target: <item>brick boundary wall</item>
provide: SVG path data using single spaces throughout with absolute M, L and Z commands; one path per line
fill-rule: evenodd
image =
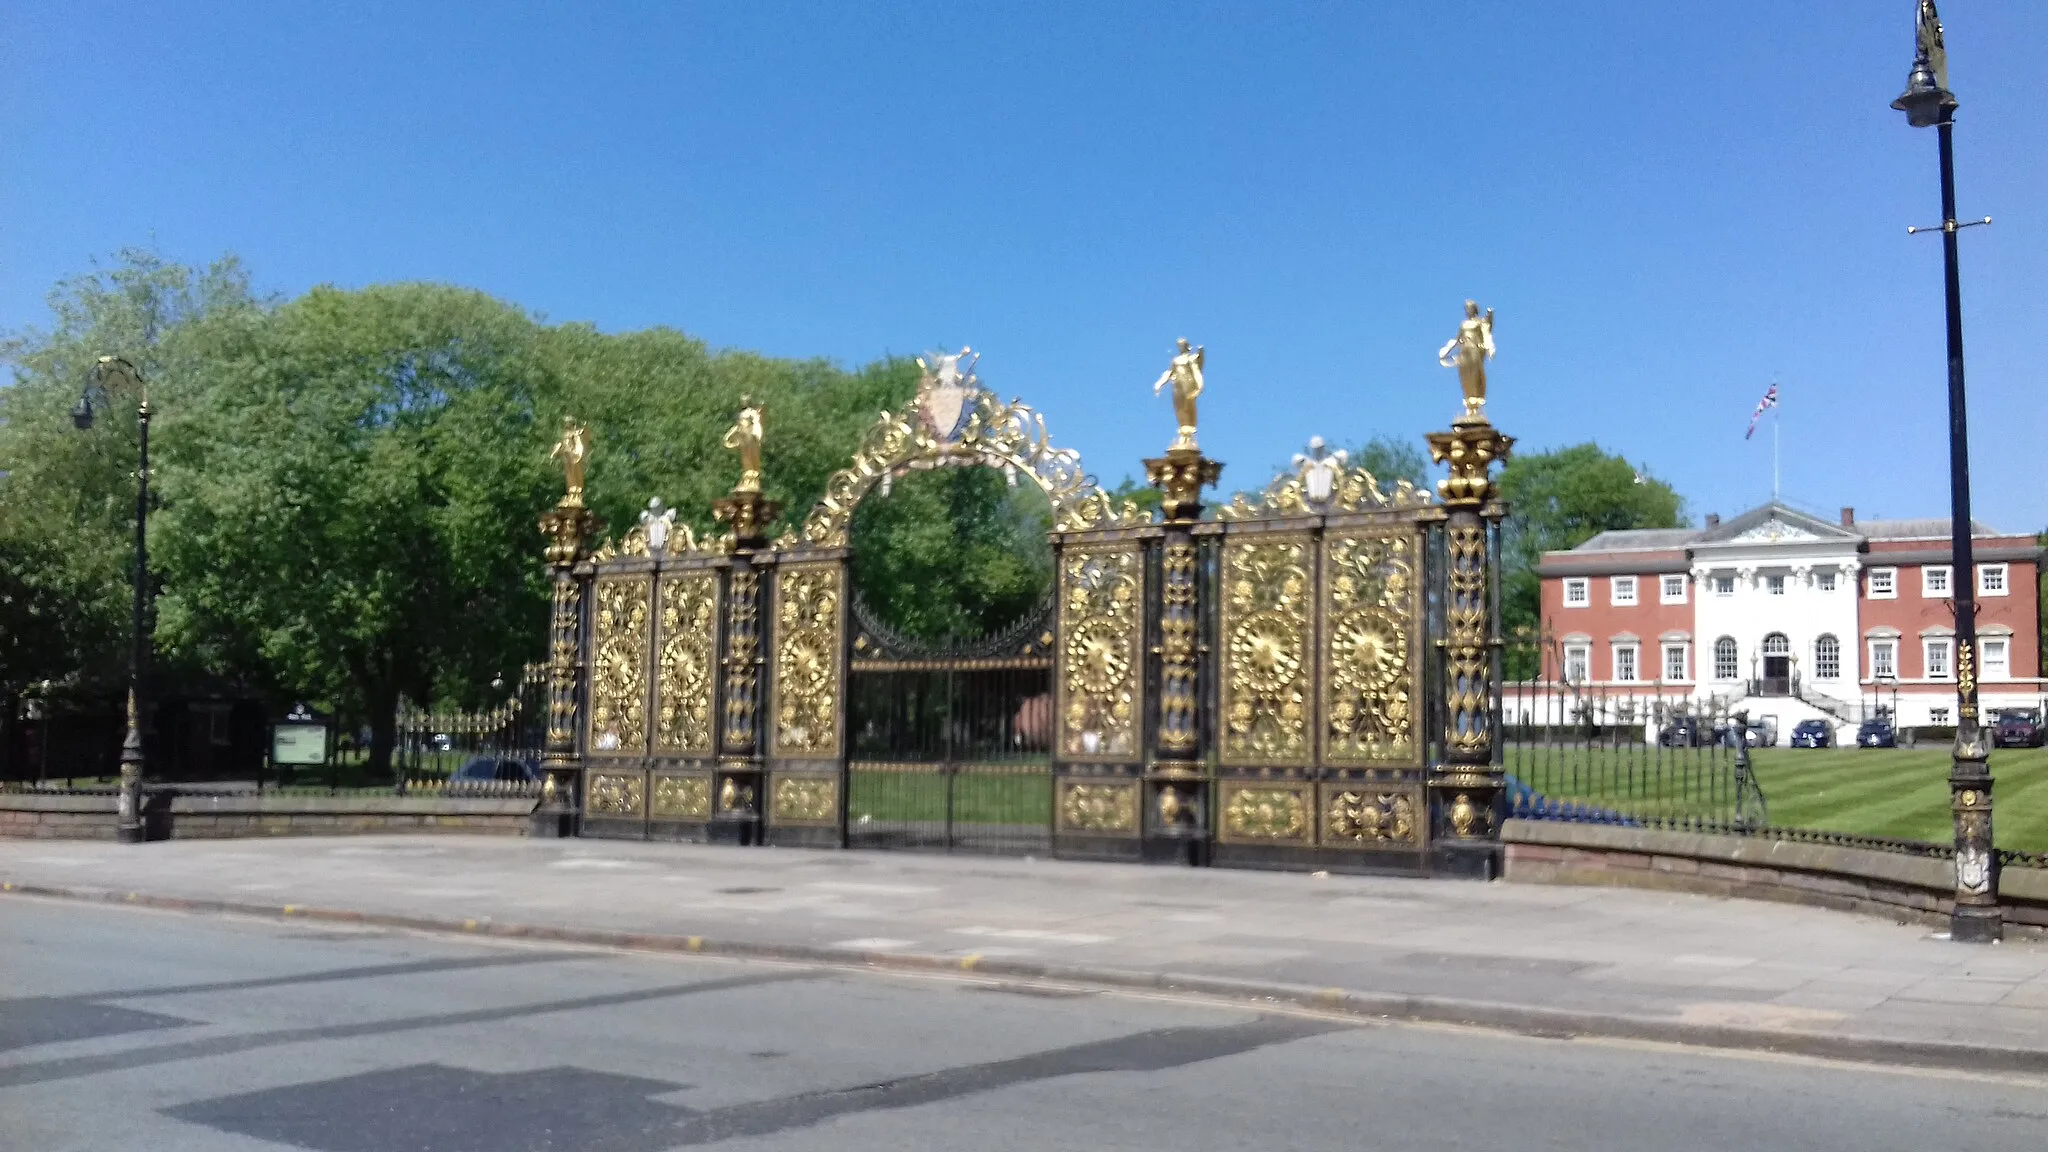
M 1503 824 L 1507 881 L 1616 886 L 1768 900 L 1906 918 L 1944 927 L 1952 905 L 1953 865 L 1947 860 L 1848 847 L 1729 835 L 1516 819 Z M 2048 936 L 2048 870 L 2004 869 L 2000 879 L 2001 903 L 2008 928 L 2029 935 Z
M 404 832 L 527 835 L 536 799 L 520 799 L 376 796 L 153 795 L 143 804 L 148 839 L 202 839 L 273 836 L 375 834 Z M 116 797 L 109 795 L 0 794 L 0 838 L 114 839 L 117 820 Z

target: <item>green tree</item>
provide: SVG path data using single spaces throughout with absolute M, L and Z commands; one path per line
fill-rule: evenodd
M 162 632 L 167 642 L 214 660 L 259 659 L 277 690 L 324 701 L 371 726 L 373 771 L 388 768 L 398 698 L 463 697 L 536 650 L 546 618 L 534 520 L 552 499 L 544 459 L 550 432 L 535 410 L 544 379 L 538 327 L 521 311 L 472 291 L 403 283 L 350 293 L 323 287 L 270 312 L 208 317 L 193 330 L 195 353 L 206 360 L 212 385 L 179 410 L 166 445 Z
M 125 681 L 131 604 L 137 422 L 138 396 L 119 383 L 90 431 L 74 430 L 69 414 L 100 355 L 124 356 L 144 372 L 159 419 L 153 424 L 153 448 L 161 449 L 169 432 L 167 419 L 205 389 L 208 376 L 191 334 L 202 319 L 261 312 L 238 260 L 228 256 L 202 271 L 173 263 L 146 249 L 126 249 L 107 266 L 60 282 L 48 296 L 52 324 L 10 333 L 0 343 L 13 383 L 0 391 L 0 585 L 0 697 L 30 681 L 53 680 L 71 693 L 94 697 L 110 693 Z
M 887 626 L 908 637 L 921 640 L 970 639 L 993 633 L 1021 619 L 1042 601 L 1051 587 L 1050 504 L 1036 484 L 1026 479 L 1011 488 L 1002 472 L 985 466 L 914 472 L 894 481 L 888 494 L 872 490 L 856 511 L 850 529 L 852 582 L 863 604 Z
M 1405 479 L 1419 488 L 1428 486 L 1429 460 L 1419 440 L 1402 439 L 1382 434 L 1362 443 L 1353 441 L 1344 445 L 1350 465 L 1363 468 L 1374 476 L 1384 488 L 1392 488 L 1397 481 Z
M 1502 531 L 1502 624 L 1507 637 L 1533 635 L 1539 624 L 1539 579 L 1535 570 L 1543 552 L 1570 549 L 1606 530 L 1679 527 L 1687 524 L 1683 501 L 1671 487 L 1630 462 L 1589 443 L 1549 451 L 1511 456 L 1498 477 L 1500 494 L 1510 509 Z M 1535 673 L 1534 648 L 1510 643 L 1507 675 L 1521 678 Z

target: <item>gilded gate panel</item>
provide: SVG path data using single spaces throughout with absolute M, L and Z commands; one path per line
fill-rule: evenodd
M 661 753 L 709 755 L 713 750 L 713 729 L 716 652 L 717 576 L 713 570 L 701 569 L 665 574 L 660 585 L 660 642 L 656 674 L 656 751 Z
M 1374 781 L 1339 781 L 1320 784 L 1321 845 L 1330 848 L 1413 848 L 1421 844 L 1424 809 L 1420 789 L 1384 784 Z
M 1417 574 L 1421 538 L 1410 529 L 1333 532 L 1325 538 L 1323 564 L 1325 636 L 1322 655 L 1323 762 L 1336 766 L 1415 765 L 1422 760 L 1417 735 L 1417 705 L 1421 697 L 1421 662 L 1417 631 L 1420 585 Z
M 1069 546 L 1063 554 L 1059 576 L 1059 638 L 1056 676 L 1061 756 L 1066 759 L 1103 761 L 1134 758 L 1139 754 L 1143 609 L 1141 556 L 1135 543 L 1104 546 Z
M 657 773 L 652 776 L 650 815 L 653 820 L 678 820 L 697 821 L 709 819 L 711 813 L 711 776 L 707 774 L 669 774 Z
M 838 755 L 844 643 L 842 633 L 842 564 L 836 563 L 788 566 L 777 575 L 775 596 L 774 749 L 779 756 L 833 757 Z
M 651 580 L 643 575 L 601 577 L 594 581 L 594 620 L 590 677 L 589 748 L 593 754 L 634 755 L 646 753 L 648 734 L 647 700 L 649 669 Z
M 596 771 L 590 774 L 587 785 L 586 814 L 593 818 L 638 819 L 643 815 L 645 794 L 645 772 Z
M 1310 748 L 1308 708 L 1312 612 L 1310 539 L 1296 536 L 1227 537 L 1223 550 L 1221 622 L 1221 759 L 1226 764 L 1287 765 L 1307 763 Z
M 1257 843 L 1301 847 L 1313 844 L 1315 828 L 1312 784 L 1306 782 L 1273 780 L 1226 780 L 1219 784 L 1220 827 L 1219 839 L 1227 843 Z

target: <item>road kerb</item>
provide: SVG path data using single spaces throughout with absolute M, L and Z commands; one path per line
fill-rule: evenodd
M 1553 1009 L 1527 1005 L 1419 995 L 1391 994 L 1199 974 L 1043 963 L 980 955 L 875 952 L 826 946 L 725 940 L 705 936 L 513 923 L 480 918 L 447 918 L 187 897 L 4 881 L 0 893 L 193 913 L 332 922 L 456 936 L 482 937 L 891 971 L 942 973 L 1039 981 L 1103 989 L 1175 993 L 1250 1006 L 1283 1005 L 1378 1022 L 1460 1026 L 1548 1038 L 1625 1040 L 1762 1052 L 1864 1063 L 2048 1076 L 2048 1048 L 2019 1048 L 1710 1024 L 1660 1017 Z

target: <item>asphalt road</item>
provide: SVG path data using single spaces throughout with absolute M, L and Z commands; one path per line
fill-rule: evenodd
M 0 1150 L 317 1150 L 325 1152 L 642 1152 L 692 1146 L 897 1152 L 904 1149 L 1525 1149 L 2015 1149 L 2037 1146 L 2048 1123 L 2042 1082 L 1417 1027 L 1381 1027 L 1186 1001 L 696 958 L 581 951 L 12 898 L 0 904 Z

